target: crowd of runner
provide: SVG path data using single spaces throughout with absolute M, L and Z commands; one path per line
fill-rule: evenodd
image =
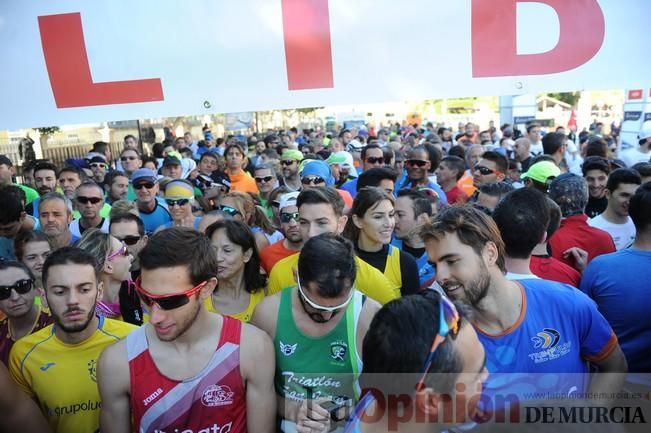
M 108 143 L 95 142 L 86 157 L 60 166 L 42 160 L 21 169 L 18 183 L 16 162 L 0 154 L 0 407 L 0 431 L 152 433 L 387 431 L 399 417 L 406 431 L 468 430 L 491 418 L 505 394 L 529 401 L 536 392 L 581 396 L 617 393 L 623 389 L 649 390 L 651 367 L 651 292 L 646 273 L 651 263 L 651 130 L 640 131 L 638 146 L 625 150 L 601 131 L 545 131 L 534 122 L 521 132 L 510 125 L 482 130 L 470 122 L 455 130 L 430 123 L 425 127 L 393 125 L 387 128 L 351 128 L 332 133 L 290 130 L 215 139 L 207 128 L 198 142 L 189 134 L 153 145 L 153 155 L 143 156 L 137 137 L 126 135 L 120 155 L 112 155 Z M 412 395 L 401 410 L 428 414 L 407 422 L 396 408 L 381 411 L 382 398 L 368 389 L 373 373 L 385 378 L 385 392 Z M 443 395 L 474 401 L 445 423 L 438 418 Z

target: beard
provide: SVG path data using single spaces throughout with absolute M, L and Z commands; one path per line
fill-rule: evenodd
M 467 303 L 475 309 L 479 309 L 479 305 L 483 299 L 487 296 L 491 279 L 489 271 L 482 260 L 479 261 L 480 267 L 477 276 L 465 284 L 462 284 L 458 281 L 454 280 L 448 281 L 442 286 L 447 295 L 449 288 L 460 284 L 463 288 L 462 294 L 458 295 L 456 294 L 450 295 L 451 298 L 458 299 Z
M 181 336 L 190 329 L 196 320 L 199 314 L 202 307 L 201 302 L 197 302 L 196 307 L 192 312 L 192 313 L 188 315 L 186 319 L 179 323 L 177 332 L 172 335 L 168 336 L 161 336 L 157 334 L 157 337 L 162 341 L 172 341 L 176 339 Z
M 89 311 L 86 320 L 81 323 L 67 324 L 63 323 L 63 315 L 75 310 L 66 310 L 62 315 L 56 314 L 51 308 L 51 314 L 56 325 L 61 328 L 64 332 L 69 333 L 78 333 L 83 331 L 87 329 L 95 314 L 94 308 Z

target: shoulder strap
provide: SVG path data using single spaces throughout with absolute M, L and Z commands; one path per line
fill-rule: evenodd
M 220 347 L 227 343 L 232 343 L 238 345 L 240 344 L 240 341 L 242 324 L 239 320 L 232 318 L 228 316 L 222 316 L 223 319 L 222 330 L 218 347 Z

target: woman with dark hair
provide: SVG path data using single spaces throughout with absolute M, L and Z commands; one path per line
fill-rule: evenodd
M 40 231 L 30 230 L 28 231 L 20 231 L 14 240 L 14 250 L 17 260 L 21 262 L 28 267 L 35 277 L 34 284 L 36 288 L 42 289 L 42 267 L 48 255 L 52 252 L 52 248 L 46 235 Z M 37 303 L 41 302 L 39 297 Z
M 347 222 L 343 235 L 353 242 L 357 255 L 366 262 L 382 272 L 393 283 L 401 287 L 402 295 L 412 294 L 420 291 L 419 273 L 416 261 L 410 254 L 402 251 L 390 244 L 395 226 L 394 197 L 378 187 L 364 187 L 358 193 L 354 200 L 350 217 Z
M 226 171 L 230 178 L 231 184 L 231 191 L 258 193 L 258 188 L 255 181 L 243 168 L 246 164 L 246 154 L 244 149 L 237 143 L 232 143 L 226 147 L 224 154 L 227 166 Z
M 217 272 L 218 284 L 211 297 L 205 301 L 205 305 L 209 311 L 227 315 L 244 322 L 249 322 L 256 306 L 266 295 L 266 277 L 260 273 L 260 259 L 254 236 L 250 229 L 245 223 L 235 220 L 222 220 L 214 223 L 206 229 L 206 235 L 211 241 L 215 251 L 218 265 Z

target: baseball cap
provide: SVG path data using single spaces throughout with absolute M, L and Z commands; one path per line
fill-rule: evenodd
M 348 143 L 347 148 L 350 149 L 357 151 L 359 151 L 365 146 L 360 141 L 353 139 Z
M 531 166 L 526 173 L 521 175 L 521 179 L 526 179 L 528 178 L 539 182 L 543 184 L 547 182 L 550 177 L 558 177 L 561 173 L 560 169 L 557 165 L 550 161 L 539 161 Z
M 279 207 L 280 212 L 281 210 L 285 208 L 291 206 L 295 206 L 296 204 L 299 193 L 300 192 L 296 191 L 294 192 L 286 193 L 281 196 L 279 202 L 280 202 Z
M 293 149 L 288 149 L 282 152 L 281 158 L 282 160 L 293 159 L 297 161 L 302 161 L 304 157 L 303 153 L 297 150 Z
M 638 135 L 639 141 L 640 146 L 646 139 L 651 138 L 651 125 L 647 125 L 642 128 Z
M 348 152 L 344 151 L 340 151 L 334 152 L 325 160 L 328 165 L 340 165 L 341 167 L 349 170 L 348 176 L 357 177 L 357 172 L 354 167 L 354 163 L 352 155 Z
M 95 155 L 88 160 L 89 163 L 102 163 L 106 164 L 106 159 L 103 157 L 99 155 Z
M 158 178 L 156 173 L 152 170 L 148 168 L 141 168 L 133 172 L 130 179 L 132 184 L 136 184 L 137 182 L 142 181 L 157 182 Z
M 230 178 L 228 174 L 222 171 L 216 170 L 210 176 L 213 182 L 215 183 L 223 186 L 230 190 L 231 184 Z
M 162 166 L 164 167 L 172 165 L 181 165 L 181 160 L 174 156 L 167 156 L 166 158 L 165 156 Z
M 10 167 L 14 165 L 13 164 L 11 160 L 6 155 L 2 154 L 0 154 L 0 165 L 6 165 Z

